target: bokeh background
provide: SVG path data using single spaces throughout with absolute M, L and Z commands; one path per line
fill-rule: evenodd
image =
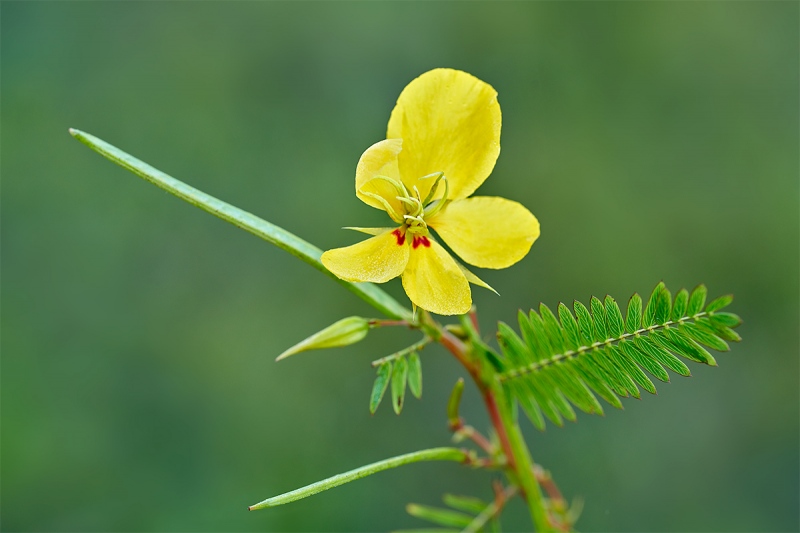
M 366 304 L 295 258 L 168 195 L 94 154 L 66 134 L 72 126 L 102 137 L 170 174 L 289 229 L 325 249 L 357 241 L 342 225 L 381 225 L 384 216 L 355 199 L 354 167 L 363 149 L 382 138 L 393 102 L 407 82 L 428 69 L 444 65 L 469 71 L 497 88 L 504 116 L 502 152 L 494 173 L 478 192 L 520 200 L 540 218 L 543 234 L 526 259 L 508 270 L 479 272 L 502 296 L 474 290 L 487 336 L 499 319 L 513 323 L 517 309 L 611 293 L 622 303 L 635 291 L 646 293 L 662 278 L 673 290 L 705 281 L 712 296 L 733 292 L 744 340 L 713 369 L 692 365 L 693 377 L 660 385 L 658 396 L 625 401 L 625 409 L 540 433 L 525 425 L 534 458 L 552 471 L 566 495 L 585 498 L 582 531 L 798 531 L 798 434 L 798 4 L 794 2 L 445 3 L 131 2 L 2 2 L 2 529 L 6 531 L 374 531 L 424 526 L 403 512 L 407 501 L 436 505 L 445 491 L 489 497 L 491 476 L 449 464 L 415 465 L 372 477 L 285 507 L 248 514 L 247 504 L 374 460 L 448 442 L 443 404 L 461 368 L 440 348 L 423 353 L 425 397 L 409 401 L 399 418 L 385 404 L 373 418 L 366 407 L 373 374 L 368 362 L 417 340 L 408 331 L 377 331 L 359 346 L 273 362 L 281 350 L 343 316 L 373 314 Z M 473 388 L 467 391 L 463 414 L 480 429 L 489 426 Z M 514 532 L 530 526 L 519 502 L 506 513 L 505 526 Z M 397 281 L 387 290 L 404 299 Z

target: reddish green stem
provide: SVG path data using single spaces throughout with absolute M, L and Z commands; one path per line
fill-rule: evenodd
M 511 413 L 507 406 L 499 406 L 497 384 L 487 381 L 482 374 L 480 363 L 472 360 L 465 343 L 435 323 L 428 326 L 435 331 L 432 337 L 437 340 L 454 355 L 470 374 L 480 391 L 487 409 L 491 422 L 500 442 L 501 447 L 506 457 L 507 468 L 512 480 L 518 483 L 527 501 L 531 517 L 538 531 L 552 531 L 552 526 L 544 507 L 541 491 L 533 473 L 533 464 L 519 429 L 514 421 L 503 412 Z

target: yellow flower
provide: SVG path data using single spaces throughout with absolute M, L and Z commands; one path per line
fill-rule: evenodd
M 526 255 L 539 234 L 539 224 L 536 218 L 519 203 L 497 197 L 469 197 L 491 173 L 500 151 L 501 114 L 496 92 L 491 86 L 467 73 L 450 69 L 434 69 L 416 78 L 402 92 L 390 117 L 386 139 L 368 148 L 360 158 L 356 171 L 356 195 L 366 204 L 385 211 L 399 227 L 381 228 L 352 228 L 375 236 L 357 244 L 324 252 L 321 258 L 323 264 L 338 277 L 347 281 L 383 283 L 401 275 L 403 286 L 413 304 L 428 311 L 443 315 L 465 314 L 472 306 L 469 282 L 489 287 L 456 261 L 431 235 L 431 229 L 464 261 L 477 267 L 497 269 L 511 266 Z

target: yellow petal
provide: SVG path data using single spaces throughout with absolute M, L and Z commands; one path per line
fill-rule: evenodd
M 491 86 L 467 73 L 450 69 L 434 69 L 416 78 L 403 90 L 390 117 L 387 135 L 389 139 L 403 138 L 403 150 L 399 154 L 399 169 L 406 185 L 411 188 L 416 184 L 424 198 L 427 194 L 434 180 L 418 181 L 420 177 L 443 171 L 449 183 L 451 199 L 466 198 L 479 187 L 492 171 L 500 150 L 501 113 L 496 92 Z M 443 191 L 442 185 L 436 197 L 440 197 Z
M 539 221 L 525 207 L 516 202 L 497 197 L 475 197 L 463 200 L 454 201 L 428 221 L 428 225 L 434 229 L 450 248 L 466 262 L 478 267 L 498 269 L 510 266 L 524 257 L 540 233 Z
M 402 284 L 411 301 L 417 306 L 428 311 L 442 315 L 457 315 L 467 313 L 471 306 L 471 292 L 466 278 L 455 261 L 440 244 L 428 238 L 428 245 L 421 245 L 411 249 L 409 260 L 402 277 Z
M 351 246 L 330 250 L 323 253 L 321 259 L 324 266 L 338 277 L 347 281 L 356 282 L 369 282 L 382 283 L 390 280 L 400 275 L 406 267 L 409 259 L 409 246 L 407 242 L 400 244 L 394 229 Z
M 385 205 L 380 200 L 369 196 L 369 193 L 378 195 L 382 198 L 399 214 L 404 213 L 402 205 L 397 199 L 398 191 L 388 181 L 381 179 L 375 179 L 376 176 L 383 176 L 400 182 L 400 173 L 398 167 L 398 156 L 402 148 L 402 139 L 387 139 L 374 144 L 363 153 L 358 163 L 356 171 L 356 193 L 359 199 L 371 206 L 386 211 Z

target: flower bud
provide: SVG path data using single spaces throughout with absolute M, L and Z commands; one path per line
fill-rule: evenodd
M 276 362 L 298 353 L 309 350 L 345 346 L 353 344 L 361 340 L 366 336 L 369 329 L 369 320 L 359 317 L 354 316 L 342 319 L 322 330 L 316 333 L 285 351 L 277 357 Z

